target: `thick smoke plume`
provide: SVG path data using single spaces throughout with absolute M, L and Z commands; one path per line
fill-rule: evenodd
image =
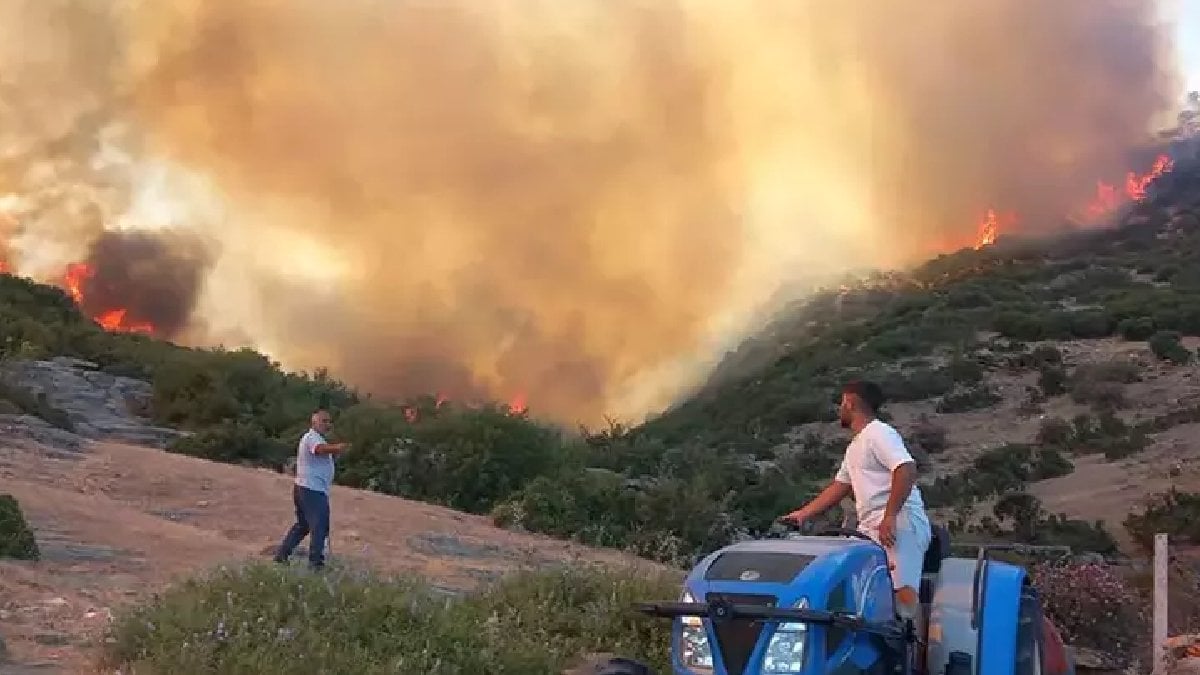
M 1154 25 L 1156 7 L 1148 0 L 1007 0 L 806 2 L 573 0 L 343 2 L 239 0 L 169 3 L 0 0 L 5 105 L 0 122 L 21 118 L 22 155 L 5 152 L 21 173 L 86 188 L 94 222 L 196 228 L 222 239 L 222 252 L 205 284 L 197 311 L 218 337 L 236 328 L 292 367 L 327 365 L 356 384 L 385 396 L 440 392 L 451 397 L 528 395 L 531 411 L 564 421 L 595 421 L 604 413 L 640 414 L 660 407 L 703 374 L 700 365 L 782 282 L 877 265 L 896 265 L 973 241 L 977 222 L 990 206 L 1020 213 L 1019 228 L 1049 232 L 1094 191 L 1096 179 L 1119 180 L 1130 167 L 1127 152 L 1170 105 L 1169 29 Z M 64 208 L 23 218 L 11 253 L 33 266 L 31 239 L 59 241 L 85 216 Z M 47 174 L 29 170 L 39 151 L 64 159 Z
M 157 233 L 133 231 L 129 232 L 104 232 L 92 244 L 79 285 L 81 309 L 90 316 L 104 316 L 119 310 L 124 325 L 148 326 L 151 332 L 164 335 L 178 335 L 187 328 L 211 259 L 211 249 L 202 242 L 186 234 L 171 232 Z

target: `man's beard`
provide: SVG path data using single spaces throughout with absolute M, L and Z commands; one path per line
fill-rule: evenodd
M 841 428 L 847 429 L 851 427 L 851 421 L 847 416 L 843 415 L 839 415 L 839 420 Z

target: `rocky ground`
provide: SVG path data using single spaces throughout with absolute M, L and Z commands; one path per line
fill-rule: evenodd
M 104 373 L 94 363 L 66 357 L 57 357 L 49 360 L 28 360 L 7 362 L 4 366 L 4 374 L 9 382 L 46 397 L 51 404 L 67 413 L 76 434 L 84 438 L 129 443 L 151 447 L 162 448 L 182 433 L 176 430 L 151 425 L 137 413 L 148 409 L 152 392 L 150 382 Z M 25 430 L 20 430 L 31 421 L 0 414 L 0 425 L 8 424 L 14 426 L 14 433 L 21 433 L 33 440 L 44 441 L 51 446 L 57 446 L 65 437 L 35 422 Z
M 55 404 L 69 411 L 80 434 L 68 433 L 27 415 L 0 417 L 0 490 L 16 497 L 35 532 L 43 559 L 35 563 L 0 561 L 0 673 L 89 673 L 113 611 L 178 579 L 226 563 L 265 558 L 291 524 L 290 476 L 263 470 L 252 470 L 166 453 L 153 448 L 97 438 L 126 438 L 157 445 L 168 439 L 170 430 L 137 427 L 138 421 L 121 402 L 147 393 L 140 385 L 99 373 L 84 365 L 60 360 L 27 365 L 21 371 L 25 382 L 42 385 Z M 332 556 L 386 571 L 418 575 L 452 592 L 467 590 L 511 570 L 584 559 L 619 564 L 631 560 L 612 553 L 497 529 L 485 518 L 377 494 L 338 487 L 333 490 Z

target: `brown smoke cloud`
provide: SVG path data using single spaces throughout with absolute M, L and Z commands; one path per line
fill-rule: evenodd
M 7 33 L 61 12 L 71 19 L 42 25 L 36 38 L 51 69 L 40 72 L 21 50 L 5 50 L 0 72 L 21 74 L 4 95 L 46 109 L 65 103 L 57 128 L 21 128 L 20 138 L 72 138 L 65 162 L 48 175 L 88 189 L 100 225 L 193 227 L 222 240 L 221 253 L 200 292 L 196 313 L 212 339 L 241 334 L 295 368 L 326 364 L 355 384 L 385 396 L 438 392 L 454 397 L 527 395 L 532 412 L 562 421 L 594 421 L 609 411 L 633 416 L 658 409 L 698 379 L 712 351 L 748 326 L 756 306 L 783 282 L 871 266 L 902 264 L 974 239 L 974 223 L 991 205 L 1018 212 L 1024 229 L 1049 232 L 1103 180 L 1123 177 L 1130 147 L 1142 140 L 1174 90 L 1168 28 L 1155 25 L 1155 3 L 1139 0 L 782 3 L 765 0 L 422 2 L 215 0 L 174 3 L 1 0 Z M 20 250 L 29 266 L 34 235 L 62 241 L 66 209 L 52 227 L 21 218 Z M 108 129 L 121 158 L 96 164 L 98 130 Z M 98 197 L 94 188 L 114 174 L 124 179 Z M 75 52 L 51 51 L 85 35 Z
M 136 231 L 126 232 L 105 231 L 93 242 L 84 263 L 87 271 L 79 280 L 80 308 L 90 316 L 99 317 L 119 310 L 121 321 L 117 326 L 145 326 L 154 334 L 177 336 L 188 328 L 204 277 L 209 270 L 214 252 L 213 246 L 187 233 L 169 231 L 158 233 Z

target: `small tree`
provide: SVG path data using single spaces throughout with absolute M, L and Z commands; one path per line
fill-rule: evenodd
M 1181 343 L 1181 334 L 1175 331 L 1159 331 L 1150 337 L 1148 343 L 1151 350 L 1157 358 L 1179 364 L 1185 364 L 1191 360 L 1192 354 Z
M 34 536 L 16 499 L 10 495 L 0 493 L 0 558 L 11 558 L 25 560 L 36 560 L 41 556 Z
M 1030 542 L 1035 539 L 1037 527 L 1044 514 L 1040 501 L 1032 495 L 1022 492 L 1003 495 L 997 502 L 993 509 L 993 513 L 999 522 L 1012 522 L 1013 532 L 1020 541 Z
M 1141 341 L 1146 340 L 1154 334 L 1154 321 L 1149 317 L 1140 317 L 1123 319 L 1118 325 L 1118 331 L 1125 340 L 1132 341 Z
M 1046 365 L 1039 368 L 1039 377 L 1038 384 L 1045 396 L 1050 397 L 1057 396 L 1066 393 L 1067 389 L 1067 374 L 1062 368 L 1057 366 Z

